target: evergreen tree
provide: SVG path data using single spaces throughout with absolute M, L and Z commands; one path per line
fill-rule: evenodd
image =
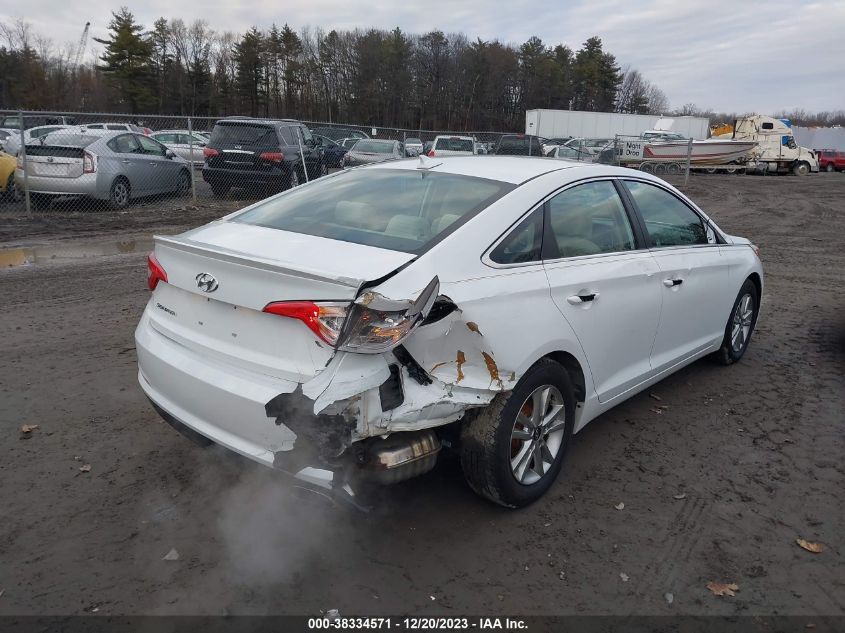
M 264 91 L 264 75 L 265 69 L 263 61 L 264 37 L 254 26 L 244 34 L 240 41 L 235 46 L 233 55 L 237 70 L 236 90 L 246 108 L 250 116 L 257 116 L 267 100 Z
M 125 6 L 118 11 L 112 13 L 113 18 L 109 25 L 110 35 L 108 39 L 93 38 L 97 42 L 106 46 L 105 51 L 100 59 L 104 63 L 97 68 L 104 73 L 110 85 L 117 90 L 120 104 L 128 107 L 131 113 L 147 112 L 154 108 L 157 100 L 153 92 L 152 58 L 154 47 L 150 40 L 142 35 L 143 27 L 135 22 L 134 16 Z

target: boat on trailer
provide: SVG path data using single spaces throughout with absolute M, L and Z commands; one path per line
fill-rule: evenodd
M 700 165 L 721 165 L 734 162 L 746 157 L 756 146 L 756 142 L 719 139 L 710 139 L 706 140 L 693 140 L 691 145 L 684 141 L 650 141 L 643 147 L 642 161 L 683 163 L 687 161 L 687 154 L 691 164 Z

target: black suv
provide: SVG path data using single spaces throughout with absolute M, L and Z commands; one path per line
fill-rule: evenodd
M 546 139 L 537 136 L 521 134 L 506 134 L 501 137 L 494 148 L 492 153 L 497 155 L 544 156 L 543 145 L 547 143 Z
M 326 166 L 322 148 L 316 143 L 307 127 L 295 120 L 273 120 L 242 117 L 229 117 L 216 123 L 204 151 L 203 179 L 208 182 L 216 196 L 223 196 L 232 188 L 252 189 L 258 187 L 279 191 L 296 186 L 306 180 L 306 165 L 308 179 L 314 179 L 326 173 Z

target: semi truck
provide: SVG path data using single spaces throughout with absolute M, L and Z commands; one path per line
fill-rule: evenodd
M 748 171 L 755 171 L 765 173 L 791 173 L 801 175 L 819 171 L 818 159 L 813 151 L 796 144 L 790 121 L 763 115 L 754 115 L 735 119 L 732 133 L 720 135 L 720 139 L 727 137 L 737 140 L 757 142 L 757 146 L 747 164 Z

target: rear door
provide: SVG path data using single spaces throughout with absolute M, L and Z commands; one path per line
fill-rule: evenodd
M 637 226 L 632 220 L 612 179 L 600 179 L 570 186 L 546 201 L 547 227 L 543 245 L 544 264 L 554 301 L 561 315 L 576 333 L 586 356 L 599 400 L 605 403 L 651 376 L 650 356 L 660 316 L 659 268 L 652 255 L 645 247 Z
M 672 192 L 653 182 L 625 180 L 624 184 L 643 223 L 644 233 L 660 271 L 661 316 L 652 354 L 652 363 L 657 372 L 665 369 L 710 347 L 722 338 L 735 291 L 731 289 L 729 261 L 722 254 L 713 232 L 707 228 L 701 216 L 688 204 Z

